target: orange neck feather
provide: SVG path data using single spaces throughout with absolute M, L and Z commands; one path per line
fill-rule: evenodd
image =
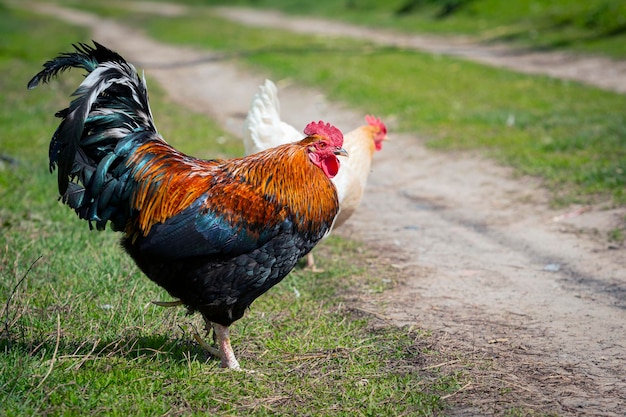
M 132 175 L 138 185 L 133 197 L 132 206 L 138 212 L 135 220 L 128 228 L 126 233 L 147 235 L 153 225 L 161 223 L 184 210 L 200 198 L 206 198 L 202 209 L 216 213 L 232 224 L 243 224 L 259 227 L 276 224 L 291 215 L 299 229 L 315 228 L 332 221 L 338 208 L 336 191 L 331 182 L 320 169 L 312 164 L 307 155 L 305 146 L 296 143 L 282 146 L 243 158 L 227 160 L 202 160 L 189 157 L 175 150 L 165 142 L 150 142 L 139 147 L 127 164 L 141 168 L 133 170 Z

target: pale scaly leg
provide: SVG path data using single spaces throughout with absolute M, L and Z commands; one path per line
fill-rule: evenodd
M 237 370 L 241 369 L 239 364 L 235 356 L 231 346 L 228 327 L 211 322 L 204 317 L 207 333 L 213 328 L 214 334 L 218 348 L 208 345 L 200 336 L 194 327 L 193 337 L 204 350 L 217 357 L 221 358 L 221 367 Z M 165 302 L 163 301 L 152 301 L 153 304 L 163 307 L 174 307 L 182 305 L 184 304 L 181 300 Z
M 320 273 L 325 271 L 322 269 L 318 269 L 315 264 L 314 258 L 312 252 L 309 252 L 306 256 L 306 262 L 307 264 L 306 269 L 310 270 L 311 272 Z
M 229 334 L 229 328 L 213 322 L 213 328 L 217 339 L 217 343 L 219 348 L 221 360 L 221 367 L 226 368 L 237 370 L 241 369 L 239 364 L 236 358 L 233 350 L 231 346 Z
M 197 332 L 194 332 L 194 338 L 204 350 L 221 359 L 221 367 L 237 370 L 241 369 L 230 344 L 229 331 L 228 327 L 214 323 L 204 317 L 205 323 L 205 327 L 208 333 L 213 328 L 213 336 L 218 348 L 209 345 L 201 338 Z

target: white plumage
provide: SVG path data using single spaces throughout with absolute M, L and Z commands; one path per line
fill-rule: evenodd
M 382 141 L 387 140 L 387 130 L 385 125 L 381 120 L 371 116 L 365 116 L 366 124 L 355 129 L 344 135 L 344 148 L 348 153 L 348 158 L 341 158 L 341 166 L 338 173 L 332 180 L 337 190 L 340 209 L 333 225 L 333 229 L 344 223 L 355 211 L 360 203 L 371 168 L 371 164 L 374 152 L 382 148 Z M 302 134 L 290 125 L 282 121 L 280 117 L 280 104 L 276 85 L 270 79 L 265 81 L 253 98 L 246 118 L 244 122 L 243 135 L 244 146 L 246 155 L 302 139 Z M 315 269 L 313 257 L 310 253 L 307 257 L 307 264 L 311 269 Z
M 270 148 L 300 140 L 304 137 L 302 133 L 280 119 L 280 104 L 278 98 L 276 85 L 271 80 L 265 80 L 264 84 L 259 87 L 259 91 L 253 98 L 246 118 L 244 122 L 243 136 L 245 152 L 248 155 Z

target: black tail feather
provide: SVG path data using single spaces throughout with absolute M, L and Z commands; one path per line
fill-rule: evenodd
M 63 71 L 73 68 L 80 68 L 87 72 L 85 79 L 73 94 L 74 98 L 68 107 L 56 113 L 62 120 L 51 140 L 49 150 L 50 170 L 58 169 L 58 187 L 63 201 L 75 210 L 80 217 L 95 222 L 98 229 L 104 228 L 106 222 L 115 220 L 114 228 L 123 227 L 124 216 L 128 216 L 129 208 L 123 198 L 128 196 L 128 188 L 125 161 L 137 146 L 148 140 L 161 140 L 154 125 L 148 101 L 147 89 L 134 67 L 118 54 L 95 42 L 93 47 L 83 43 L 72 45 L 76 51 L 62 54 L 44 64 L 44 69 L 32 78 L 28 84 L 29 89 L 48 82 Z
M 44 70 L 41 71 L 28 82 L 28 89 L 33 89 L 41 83 L 47 83 L 53 78 L 66 70 L 73 68 L 81 68 L 88 72 L 92 72 L 100 63 L 109 61 L 120 62 L 126 62 L 121 56 L 115 52 L 110 50 L 97 42 L 93 41 L 95 48 L 85 43 L 72 44 L 76 52 L 64 53 L 55 58 L 44 63 Z

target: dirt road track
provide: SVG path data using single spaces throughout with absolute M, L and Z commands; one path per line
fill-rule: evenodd
M 577 213 L 575 206 L 565 213 L 548 210 L 548 197 L 537 181 L 528 178 L 514 179 L 510 171 L 474 155 L 434 153 L 423 147 L 419 138 L 392 134 L 393 139 L 377 157 L 363 205 L 355 216 L 338 233 L 362 241 L 401 272 L 402 281 L 396 289 L 365 300 L 396 324 L 407 324 L 430 329 L 449 347 L 493 359 L 492 370 L 481 374 L 474 384 L 455 397 L 454 415 L 498 414 L 503 400 L 508 408 L 517 405 L 568 415 L 620 416 L 626 408 L 626 248 L 609 245 L 601 234 L 618 224 L 626 214 L 623 209 L 606 210 L 590 207 Z M 39 5 L 37 10 L 92 29 L 94 39 L 114 49 L 145 71 L 148 82 L 156 79 L 177 102 L 206 112 L 236 134 L 240 134 L 242 118 L 252 97 L 265 75 L 245 72 L 232 62 L 210 61 L 210 52 L 161 44 L 132 29 L 89 14 L 49 5 Z M 280 92 L 284 119 L 298 127 L 318 118 L 330 121 L 347 131 L 361 124 L 363 116 L 337 103 L 327 103 L 322 93 L 284 84 Z M 165 68 L 173 62 L 197 64 Z M 588 231 L 599 230 L 599 239 Z
M 450 55 L 475 61 L 490 65 L 512 69 L 518 72 L 548 75 L 559 78 L 577 81 L 614 91 L 626 93 L 626 61 L 618 61 L 601 57 L 580 56 L 559 52 L 541 52 L 519 49 L 514 50 L 503 44 L 479 44 L 470 38 L 460 37 L 442 37 L 401 33 L 388 30 L 374 30 L 364 27 L 320 19 L 289 16 L 277 11 L 229 7 L 215 8 L 220 16 L 251 26 L 264 27 L 278 27 L 299 33 L 349 37 L 372 41 L 377 44 L 424 51 L 436 54 Z

